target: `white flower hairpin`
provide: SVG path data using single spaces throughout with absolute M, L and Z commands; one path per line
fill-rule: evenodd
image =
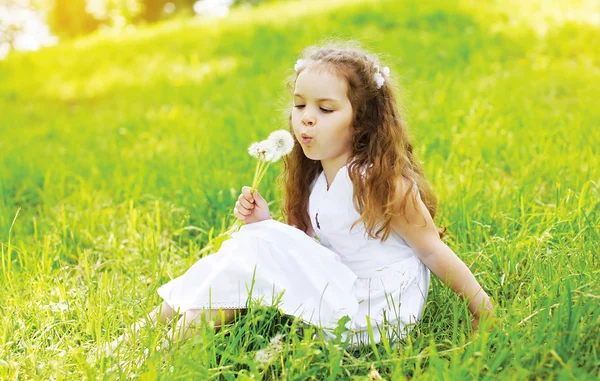
M 298 72 L 300 68 L 305 62 L 306 61 L 302 59 L 298 59 L 294 67 L 294 69 L 297 73 Z
M 377 88 L 380 89 L 384 83 L 386 81 L 385 80 L 384 76 L 389 78 L 390 70 L 388 66 L 384 67 L 381 71 L 380 73 L 379 69 L 379 65 L 374 66 L 377 72 L 374 74 L 374 78 L 377 84 Z M 382 76 L 381 72 L 382 73 L 384 74 Z

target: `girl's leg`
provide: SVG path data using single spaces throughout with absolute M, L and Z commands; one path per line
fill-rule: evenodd
M 149 321 L 152 327 L 159 321 L 162 323 L 168 323 L 174 318 L 175 312 L 165 301 L 162 304 L 158 306 L 149 313 L 146 318 L 142 319 L 135 323 L 131 326 L 130 330 L 133 335 L 139 334 L 141 328 L 145 326 Z M 126 332 L 109 344 L 108 350 L 113 351 L 121 342 L 130 339 L 130 332 Z
M 169 331 L 168 338 L 173 340 L 173 342 L 180 342 L 188 338 L 194 334 L 198 333 L 203 316 L 205 316 L 207 322 L 213 320 L 216 331 L 218 331 L 222 326 L 231 322 L 235 317 L 246 312 L 248 309 L 214 309 L 210 310 L 204 309 L 193 309 L 185 312 L 179 319 L 174 327 Z M 163 347 L 168 346 L 168 341 L 163 342 Z M 214 319 L 216 316 L 216 322 Z

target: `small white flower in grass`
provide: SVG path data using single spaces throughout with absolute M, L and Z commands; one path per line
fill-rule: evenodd
M 43 307 L 49 309 L 53 312 L 62 312 L 67 311 L 69 310 L 69 306 L 67 303 L 63 302 L 58 302 L 60 303 L 50 303 L 47 305 Z
M 367 380 L 371 381 L 372 380 L 381 380 L 383 379 L 379 372 L 374 368 L 372 368 L 372 369 L 368 375 L 367 378 Z
M 268 140 L 273 142 L 276 150 L 276 155 L 272 161 L 277 161 L 283 156 L 288 155 L 292 150 L 294 146 L 294 141 L 293 137 L 289 131 L 285 130 L 276 130 L 269 135 Z
M 257 351 L 255 357 L 255 361 L 262 366 L 266 366 L 267 365 L 272 361 L 273 357 L 274 354 L 266 349 L 260 349 L 262 350 Z
M 270 341 L 271 345 L 275 346 L 279 348 L 282 346 L 283 342 L 284 335 L 280 333 L 277 333 Z
M 255 358 L 256 362 L 262 366 L 266 366 L 271 363 L 275 356 L 283 350 L 283 343 L 282 338 L 283 340 L 284 335 L 278 332 L 270 341 L 270 345 L 266 348 L 260 350 L 256 352 L 256 356 Z

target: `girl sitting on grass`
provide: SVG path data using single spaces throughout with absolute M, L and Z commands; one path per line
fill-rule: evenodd
M 264 305 L 272 305 L 281 295 L 279 308 L 286 314 L 323 328 L 327 339 L 335 336 L 330 332 L 344 315 L 349 317 L 343 337 L 353 346 L 379 342 L 384 333 L 392 344 L 402 338 L 421 317 L 427 298 L 431 271 L 465 300 L 472 314 L 475 330 L 484 314 L 492 314 L 492 302 L 467 267 L 441 239 L 445 233 L 434 224 L 437 202 L 413 153 L 407 127 L 398 109 L 389 69 L 382 66 L 377 57 L 358 48 L 332 44 L 322 47 L 308 47 L 297 62 L 291 82 L 293 105 L 289 112 L 289 128 L 295 138 L 292 153 L 284 158 L 284 223 L 272 220 L 267 203 L 257 190 L 250 194 L 250 187 L 243 187 L 233 213 L 246 224 L 215 253 L 201 258 L 185 274 L 161 286 L 157 292 L 165 300 L 142 321 L 133 325 L 133 332 L 138 332 L 147 320 L 152 323 L 175 321 L 169 337 L 177 341 L 192 335 L 203 320 L 212 319 L 216 329 L 228 323 L 238 314 L 246 311 L 248 297 L 259 298 Z M 110 345 L 113 349 L 129 334 L 124 334 Z

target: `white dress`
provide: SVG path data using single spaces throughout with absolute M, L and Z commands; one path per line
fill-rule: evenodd
M 312 182 L 309 204 L 309 212 L 313 228 L 319 241 L 310 237 L 295 227 L 273 220 L 267 220 L 243 226 L 228 240 L 224 242 L 218 252 L 201 258 L 184 274 L 159 287 L 158 294 L 174 309 L 182 311 L 203 308 L 246 308 L 248 296 L 266 306 L 277 306 L 284 314 L 296 316 L 305 322 L 323 328 L 326 340 L 334 337 L 333 332 L 340 318 L 346 315 L 351 319 L 345 326 L 349 329 L 341 335 L 344 341 L 351 334 L 350 345 L 369 344 L 366 315 L 370 317 L 374 342 L 380 342 L 382 332 L 386 332 L 390 342 L 396 342 L 420 319 L 427 297 L 430 278 L 429 271 L 403 239 L 393 231 L 385 242 L 367 237 L 363 224 L 359 222 L 351 232 L 350 227 L 359 216 L 352 202 L 353 188 L 345 165 L 338 172 L 328 191 L 323 171 Z

